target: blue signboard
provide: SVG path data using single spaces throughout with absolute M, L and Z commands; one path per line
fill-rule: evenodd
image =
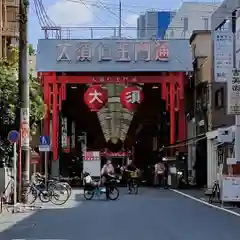
M 189 40 L 180 39 L 164 40 L 149 40 L 125 39 L 118 40 L 114 39 L 76 40 L 39 39 L 38 43 L 37 64 L 37 72 L 44 72 L 52 71 L 57 72 L 185 72 L 192 71 L 192 57 Z
M 40 136 L 40 145 L 50 145 L 50 137 L 48 136 Z
M 40 140 L 39 151 L 43 152 L 47 152 L 50 151 L 50 137 L 48 136 L 40 136 Z
M 13 143 L 16 143 L 18 141 L 19 137 L 19 132 L 15 130 L 11 131 L 10 131 L 8 135 L 8 140 Z

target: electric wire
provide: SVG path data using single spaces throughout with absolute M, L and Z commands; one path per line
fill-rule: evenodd
M 34 11 L 37 16 L 39 23 L 41 27 L 53 27 L 57 26 L 55 24 L 49 17 L 42 2 L 42 0 L 33 0 L 34 6 Z
M 118 19 L 119 19 L 119 16 L 110 9 L 112 8 L 110 8 L 102 2 L 103 1 L 98 0 L 99 4 L 103 7 L 102 8 L 106 10 L 111 14 Z M 123 18 L 122 20 L 124 23 L 125 21 L 125 24 L 129 25 L 128 21 L 127 23 Z M 118 10 L 120 10 L 119 8 Z
M 108 24 L 96 15 L 91 9 L 83 0 L 79 0 L 79 2 L 83 4 L 85 7 L 86 8 L 93 14 L 94 14 L 94 15 L 99 21 L 103 23 L 103 24 L 108 26 Z
M 204 134 L 200 135 L 194 138 L 186 140 L 186 141 L 179 143 L 174 144 L 167 146 L 162 146 L 161 150 L 175 148 L 179 147 L 183 147 L 197 143 L 197 142 L 205 139 L 208 137 Z

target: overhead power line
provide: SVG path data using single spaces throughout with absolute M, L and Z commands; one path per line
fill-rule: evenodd
M 34 6 L 34 11 L 36 14 L 38 18 L 39 23 L 41 27 L 53 27 L 57 26 L 55 24 L 49 17 L 42 2 L 42 0 L 33 0 Z
M 85 7 L 86 8 L 101 22 L 105 25 L 109 26 L 108 25 L 108 24 L 100 18 L 93 12 L 91 8 L 89 8 L 89 7 L 83 0 L 79 0 L 79 2 L 83 4 Z M 76 2 L 77 4 L 77 1 L 73 1 L 71 2 Z
M 102 8 L 106 10 L 111 14 L 118 19 L 121 17 L 119 16 L 114 12 L 110 9 L 112 8 L 110 8 L 101 1 L 99 0 L 98 1 L 100 5 L 101 7 L 102 5 Z M 122 11 L 121 6 L 120 7 L 119 5 L 118 10 Z M 128 24 L 125 20 L 121 20 L 127 24 L 128 26 Z

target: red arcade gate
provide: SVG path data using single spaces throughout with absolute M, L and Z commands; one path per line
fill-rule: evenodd
M 55 161 L 58 157 L 58 133 L 59 125 L 58 114 L 62 107 L 62 101 L 66 99 L 66 84 L 123 84 L 127 85 L 155 83 L 161 84 L 161 97 L 166 103 L 166 109 L 170 114 L 170 145 L 176 142 L 175 136 L 176 132 L 176 112 L 178 112 L 178 141 L 185 141 L 184 95 L 184 88 L 187 82 L 187 73 L 192 71 L 192 57 L 188 39 L 158 40 L 120 39 L 95 39 L 89 40 L 85 39 L 40 39 L 38 43 L 37 66 L 42 82 L 44 89 L 44 100 L 47 107 L 46 116 L 44 120 L 44 134 L 50 136 L 50 117 L 52 121 L 52 138 L 53 158 Z
M 44 122 L 44 134 L 49 137 L 50 133 L 50 119 L 52 114 L 52 140 L 53 158 L 55 161 L 58 157 L 58 137 L 59 123 L 58 117 L 62 107 L 62 101 L 66 99 L 66 84 L 108 84 L 112 83 L 119 84 L 125 84 L 127 85 L 139 83 L 161 83 L 161 98 L 166 101 L 166 109 L 170 114 L 170 144 L 174 144 L 176 141 L 175 137 L 176 135 L 175 123 L 176 123 L 175 113 L 179 112 L 178 125 L 178 141 L 185 141 L 185 126 L 184 93 L 184 88 L 187 82 L 187 77 L 184 72 L 160 73 L 154 76 L 128 76 L 127 73 L 121 73 L 121 76 L 102 75 L 96 76 L 66 76 L 68 75 L 57 76 L 56 72 L 47 72 L 41 73 L 41 77 L 44 89 L 44 103 L 48 106 Z

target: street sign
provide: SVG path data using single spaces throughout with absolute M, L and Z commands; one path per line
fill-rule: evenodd
M 42 152 L 49 152 L 50 150 L 50 137 L 48 136 L 40 136 L 40 140 L 39 151 Z
M 30 133 L 29 135 L 30 131 L 29 124 L 25 123 L 24 122 L 21 126 L 21 135 L 20 133 L 21 139 L 21 145 L 23 148 L 27 148 L 29 147 L 29 143 L 30 139 L 29 137 Z
M 234 69 L 232 72 L 232 77 L 229 78 L 227 83 L 228 93 L 228 101 L 227 106 L 228 106 L 227 110 L 228 114 L 235 115 L 239 115 L 240 113 L 240 70 Z
M 12 143 L 16 143 L 19 139 L 19 132 L 15 130 L 13 130 L 9 132 L 8 136 L 8 140 Z
M 33 151 L 31 153 L 31 164 L 39 164 L 40 162 L 40 156 L 37 152 Z
M 214 76 L 215 82 L 226 82 L 231 76 L 231 71 L 233 67 L 233 33 L 228 31 L 215 31 L 214 36 Z

